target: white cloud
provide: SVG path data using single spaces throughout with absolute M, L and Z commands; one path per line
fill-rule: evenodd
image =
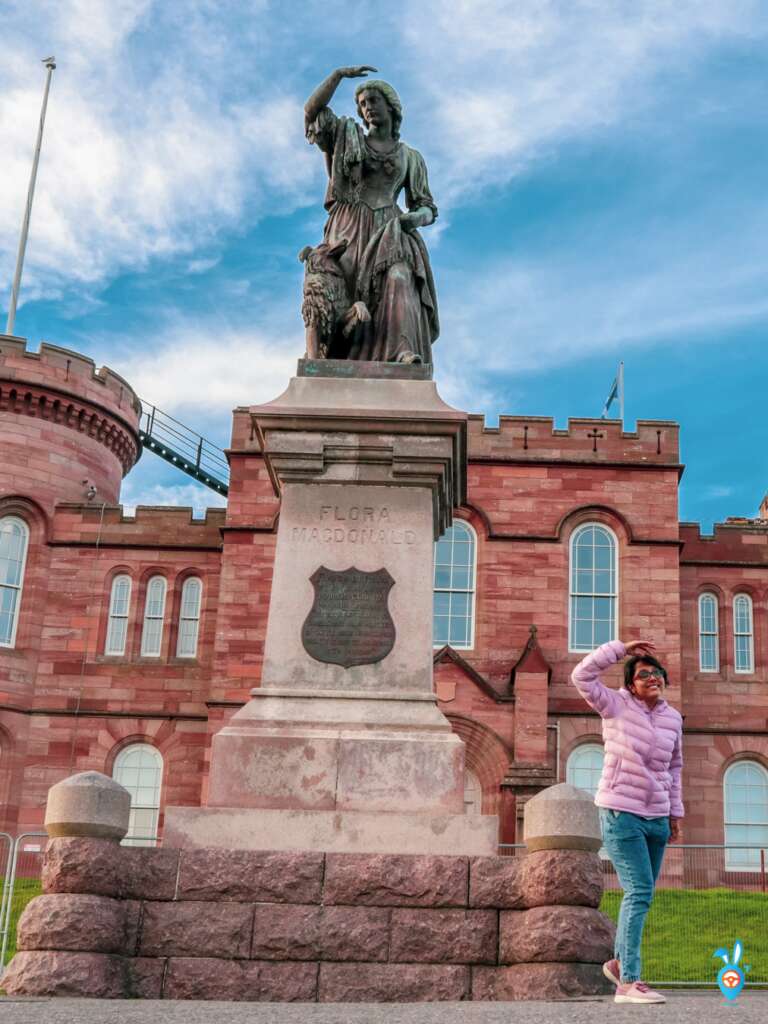
M 153 37 L 151 17 L 163 17 L 169 9 L 146 0 L 65 0 L 42 3 L 33 20 L 26 5 L 18 4 L 4 20 L 0 51 L 0 132 L 4 140 L 3 203 L 0 207 L 0 277 L 10 280 L 25 197 L 44 81 L 39 55 L 39 20 L 49 18 L 45 47 L 58 48 L 59 66 L 53 78 L 22 299 L 59 295 L 68 284 L 86 286 L 99 283 L 123 269 L 143 267 L 151 257 L 193 252 L 224 226 L 236 226 L 243 215 L 254 221 L 275 198 L 286 213 L 303 201 L 320 167 L 301 137 L 302 110 L 299 100 L 275 86 L 264 86 L 244 100 L 225 97 L 226 77 L 220 93 L 210 88 L 209 75 L 225 56 L 216 52 L 215 4 L 191 4 L 189 23 L 179 26 L 180 38 Z M 142 32 L 152 37 L 152 45 L 136 38 Z M 201 49 L 208 59 L 197 63 Z
M 725 485 L 709 485 L 703 489 L 703 495 L 706 500 L 713 500 L 720 499 L 732 496 L 736 491 L 735 486 Z
M 201 517 L 207 508 L 226 507 L 226 498 L 200 485 L 191 483 L 187 484 L 169 485 L 145 482 L 137 467 L 125 481 L 123 485 L 120 498 L 125 515 L 134 515 L 137 506 L 163 506 L 190 507 L 195 517 Z
M 492 401 L 496 386 L 502 390 L 505 406 L 510 407 L 506 381 L 522 373 L 539 372 L 598 354 L 612 354 L 617 360 L 632 347 L 695 337 L 699 345 L 717 341 L 720 331 L 768 319 L 768 299 L 764 255 L 768 213 L 730 207 L 723 209 L 710 239 L 700 239 L 690 232 L 690 221 L 649 225 L 644 236 L 616 238 L 605 224 L 591 223 L 596 248 L 592 260 L 585 260 L 579 249 L 553 252 L 549 259 L 507 259 L 443 273 L 441 297 L 442 335 L 450 344 L 437 343 L 436 360 L 470 398 L 458 403 L 478 408 L 499 408 Z
M 204 273 L 218 265 L 220 261 L 219 257 L 201 258 L 190 260 L 187 266 L 187 272 L 191 274 L 200 274 Z
M 262 330 L 231 328 L 213 322 L 180 323 L 154 339 L 151 351 L 143 350 L 111 358 L 112 367 L 127 379 L 141 397 L 169 413 L 200 416 L 205 419 L 226 417 L 234 407 L 270 401 L 284 391 L 289 379 L 295 372 L 297 360 L 304 352 L 303 334 L 298 323 L 295 336 L 273 336 Z M 204 430 L 190 423 L 192 429 Z
M 428 138 L 421 143 L 437 154 L 436 171 L 444 199 L 453 202 L 487 185 L 507 182 L 540 153 L 563 141 L 629 121 L 652 100 L 658 72 L 679 71 L 694 64 L 719 43 L 733 38 L 764 35 L 768 28 L 765 9 L 754 0 L 677 0 L 673 5 L 666 0 L 529 0 L 512 4 L 505 0 L 424 0 L 418 20 L 405 19 L 404 35 L 417 71 L 418 119 Z M 429 35 L 429 56 L 424 51 L 425 30 Z

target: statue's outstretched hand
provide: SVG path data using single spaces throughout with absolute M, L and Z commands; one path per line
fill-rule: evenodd
M 366 77 L 369 72 L 376 72 L 379 70 L 373 66 L 363 65 L 358 66 L 340 67 L 337 72 L 343 77 L 348 78 Z

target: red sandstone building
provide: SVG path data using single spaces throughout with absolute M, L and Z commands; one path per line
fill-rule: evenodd
M 468 500 L 435 551 L 435 684 L 440 705 L 467 747 L 467 811 L 499 814 L 501 841 L 517 840 L 526 798 L 559 779 L 594 789 L 602 760 L 600 724 L 568 683 L 568 675 L 585 650 L 606 639 L 653 637 L 670 672 L 669 698 L 685 715 L 684 758 L 685 841 L 689 843 L 768 843 L 768 508 L 755 520 L 727 520 L 710 537 L 678 519 L 679 445 L 676 423 L 640 422 L 636 433 L 624 433 L 617 421 L 571 420 L 566 431 L 539 417 L 503 417 L 497 429 L 470 418 Z M 234 412 L 228 505 L 197 520 L 184 508 L 139 508 L 134 518 L 121 514 L 119 484 L 140 455 L 139 403 L 127 382 L 77 354 L 47 346 L 31 355 L 21 339 L 0 336 L 0 832 L 41 827 L 47 788 L 72 772 L 93 769 L 116 775 L 134 797 L 133 835 L 151 841 L 162 832 L 164 806 L 205 802 L 210 738 L 259 683 L 279 507 L 245 410 Z M 755 854 L 732 854 L 732 867 L 755 869 Z

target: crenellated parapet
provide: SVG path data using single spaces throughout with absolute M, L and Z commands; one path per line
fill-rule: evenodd
M 137 423 L 141 412 L 140 402 L 130 385 L 119 375 L 107 367 L 97 368 L 93 360 L 77 352 L 45 343 L 41 344 L 39 352 L 28 352 L 26 339 L 0 334 L 0 377 L 5 380 L 16 381 L 59 389 L 94 403 L 115 415 Z
M 125 515 L 121 505 L 102 507 L 98 504 L 60 503 L 57 507 L 53 521 L 52 542 L 56 544 L 93 545 L 131 548 L 192 549 L 220 550 L 222 546 L 222 529 L 225 524 L 226 508 L 209 508 L 203 518 L 193 518 L 193 510 L 189 507 L 167 507 L 137 506 L 134 516 Z
M 133 466 L 141 454 L 138 430 L 141 409 L 139 400 L 129 384 L 108 368 L 97 369 L 92 360 L 75 352 L 43 343 L 38 353 L 28 352 L 25 339 L 0 335 L 0 427 L 2 431 L 4 461 L 0 469 L 0 492 L 30 497 L 49 509 L 59 501 L 81 499 L 89 489 L 94 489 L 100 501 L 114 502 L 118 499 L 121 480 Z
M 676 468 L 679 464 L 679 425 L 670 421 L 638 421 L 636 432 L 624 431 L 620 420 L 569 418 L 567 429 L 556 429 L 553 417 L 500 416 L 498 427 L 487 427 L 483 415 L 470 415 L 469 420 L 469 461 L 486 460 L 524 462 L 558 462 L 644 464 Z
M 681 564 L 705 564 L 720 565 L 768 566 L 768 521 L 764 519 L 734 518 L 715 525 L 712 535 L 702 534 L 699 523 L 680 523 L 681 557 Z

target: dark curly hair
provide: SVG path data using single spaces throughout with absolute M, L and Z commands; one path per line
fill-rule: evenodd
M 658 669 L 662 672 L 664 687 L 668 682 L 668 675 L 664 666 L 655 658 L 649 655 L 637 655 L 630 658 L 624 665 L 624 686 L 631 691 L 636 669 L 639 663 L 645 664 Z

